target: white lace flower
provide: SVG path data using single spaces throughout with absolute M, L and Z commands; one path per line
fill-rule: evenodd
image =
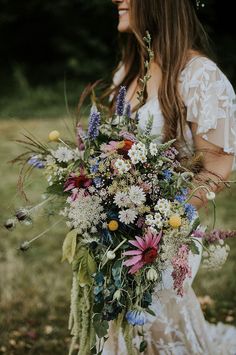
M 78 233 L 83 233 L 88 230 L 94 229 L 101 221 L 101 213 L 103 213 L 103 209 L 102 202 L 101 198 L 97 196 L 85 195 L 82 189 L 79 192 L 78 198 L 74 201 L 67 201 L 70 205 L 64 209 L 63 213 L 69 220 L 71 226 L 78 229 Z
M 157 145 L 156 143 L 151 142 L 149 146 L 150 153 L 152 156 L 156 156 L 158 152 Z
M 131 167 L 130 163 L 125 161 L 122 159 L 117 159 L 114 165 L 117 170 L 118 170 L 119 174 L 123 175 L 123 174 L 128 172 L 129 171 Z
M 123 207 L 127 207 L 130 202 L 130 200 L 127 194 L 128 193 L 122 192 L 117 192 L 115 196 L 114 197 L 114 202 L 119 208 Z
M 214 270 L 219 270 L 223 265 L 226 261 L 229 253 L 230 247 L 227 245 L 222 245 L 218 244 L 216 245 L 212 244 L 209 248 L 208 252 L 204 251 L 203 255 L 206 259 L 203 259 L 203 267 L 207 269 Z
M 119 212 L 119 218 L 120 222 L 121 222 L 128 225 L 129 224 L 134 222 L 137 216 L 137 212 L 135 210 L 131 209 L 126 209 L 128 210 L 123 210 Z
M 137 164 L 139 162 L 146 162 L 147 158 L 147 151 L 145 145 L 146 144 L 139 142 L 141 143 L 133 144 L 132 146 L 128 153 L 128 155 L 130 158 L 133 164 Z
M 154 208 L 157 212 L 158 211 L 166 217 L 170 214 L 171 210 L 171 205 L 170 201 L 169 201 L 166 199 L 159 199 L 157 203 Z
M 55 151 L 51 151 L 51 155 L 52 154 L 54 158 L 56 158 L 58 162 L 67 162 L 74 159 L 74 152 L 66 147 L 60 147 Z
M 146 201 L 146 197 L 144 192 L 143 189 L 138 186 L 131 186 L 129 190 L 129 197 L 132 202 L 136 205 L 140 205 Z
M 154 227 L 155 225 L 155 220 L 153 215 L 149 214 L 150 215 L 147 215 L 145 219 L 145 223 L 149 226 L 150 226 Z

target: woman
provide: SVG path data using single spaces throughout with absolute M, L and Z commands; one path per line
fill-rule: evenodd
M 163 141 L 176 138 L 183 155 L 189 152 L 189 148 L 197 151 L 204 152 L 202 170 L 195 176 L 196 180 L 210 185 L 212 190 L 216 192 L 222 188 L 222 181 L 227 180 L 232 169 L 236 147 L 236 124 L 233 111 L 235 95 L 231 85 L 225 76 L 207 54 L 207 37 L 196 15 L 193 1 L 189 0 L 112 0 L 117 6 L 119 14 L 118 31 L 126 34 L 126 42 L 124 47 L 122 60 L 114 76 L 113 98 L 115 98 L 121 84 L 127 87 L 127 98 L 134 112 L 137 108 L 138 78 L 143 77 L 145 70 L 143 62 L 147 58 L 143 38 L 148 29 L 152 39 L 152 48 L 154 52 L 154 58 L 150 70 L 151 78 L 148 82 L 145 97 L 145 102 L 139 109 L 139 128 L 144 128 L 149 112 L 154 116 L 152 133 L 161 135 Z M 205 321 L 197 299 L 191 287 L 192 282 L 199 267 L 201 256 L 191 256 L 192 278 L 185 286 L 185 296 L 181 299 L 177 298 L 173 290 L 173 285 L 171 275 L 172 270 L 167 270 L 163 276 L 163 288 L 157 291 L 153 299 L 153 307 L 156 317 L 150 316 L 149 323 L 144 327 L 145 337 L 149 343 L 145 353 L 149 355 L 156 354 L 202 354 L 206 355 L 227 354 L 236 354 L 236 346 L 235 342 L 236 332 L 235 328 L 222 325 L 215 326 L 210 325 Z M 110 329 L 110 336 L 105 345 L 104 354 L 127 354 L 123 334 L 118 334 L 113 324 Z M 190 203 L 199 209 L 207 202 L 204 194 L 197 193 Z M 138 353 L 136 347 L 140 341 L 138 335 L 134 335 L 134 354 Z

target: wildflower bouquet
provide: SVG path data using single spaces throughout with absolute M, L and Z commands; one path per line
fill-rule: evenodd
M 71 309 L 69 326 L 73 336 L 70 354 L 79 338 L 79 354 L 101 354 L 103 346 L 108 334 L 109 321 L 116 320 L 117 327 L 123 329 L 128 351 L 132 354 L 132 336 L 130 330 L 130 326 L 141 326 L 145 324 L 148 313 L 154 315 L 151 308 L 153 291 L 162 287 L 162 274 L 168 267 L 172 267 L 173 284 L 177 294 L 182 296 L 184 292 L 184 281 L 191 276 L 191 268 L 189 264 L 189 253 L 199 254 L 197 238 L 203 239 L 207 235 L 207 242 L 221 243 L 220 233 L 214 238 L 198 227 L 200 223 L 196 209 L 188 202 L 196 189 L 194 185 L 192 172 L 180 164 L 178 157 L 179 153 L 173 145 L 174 141 L 161 144 L 157 136 L 151 136 L 152 119 L 150 115 L 145 131 L 140 130 L 138 124 L 138 113 L 132 116 L 129 103 L 125 102 L 126 88 L 121 86 L 116 102 L 116 109 L 111 118 L 93 106 L 90 113 L 88 130 L 84 131 L 79 123 L 76 128 L 75 141 L 69 142 L 62 139 L 59 132 L 54 131 L 49 134 L 49 144 L 41 143 L 28 137 L 29 149 L 22 158 L 26 167 L 41 169 L 48 182 L 48 199 L 59 199 L 62 205 L 60 214 L 65 220 L 69 230 L 62 247 L 62 261 L 66 260 L 72 265 L 73 279 L 71 294 Z M 26 221 L 31 218 L 32 210 L 22 209 L 17 211 L 15 217 L 6 222 L 6 227 L 10 229 L 18 221 Z M 208 199 L 214 199 L 214 193 L 204 186 L 207 195 Z M 21 250 L 27 250 L 32 241 L 26 241 L 21 246 Z M 140 352 L 144 351 L 146 343 L 144 338 L 140 345 Z M 143 80 L 144 87 L 148 79 L 148 73 Z M 150 38 L 145 40 L 150 44 Z M 149 47 L 150 59 L 152 54 Z

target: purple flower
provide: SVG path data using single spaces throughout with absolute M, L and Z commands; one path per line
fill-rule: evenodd
M 93 140 L 94 138 L 95 140 L 99 133 L 99 127 L 101 119 L 100 111 L 99 113 L 96 109 L 92 108 L 91 110 L 89 123 L 88 128 L 88 138 Z
M 142 311 L 135 310 L 131 310 L 126 313 L 126 318 L 129 324 L 136 325 L 144 325 L 146 322 L 146 316 L 144 312 Z
M 187 203 L 186 205 L 185 203 L 184 209 L 185 207 L 185 212 L 189 221 L 191 221 L 195 218 L 196 214 L 196 208 L 192 205 Z
M 129 118 L 131 118 L 131 107 L 130 103 L 127 103 L 125 110 L 125 115 Z
M 116 100 L 116 113 L 118 116 L 122 116 L 124 114 L 125 104 L 126 88 L 125 86 L 121 86 L 119 92 L 119 93 Z
M 197 230 L 193 232 L 192 236 L 196 238 L 201 238 L 205 240 L 210 243 L 213 243 L 218 241 L 223 240 L 230 238 L 236 237 L 236 230 L 230 230 L 226 231 L 216 229 L 209 232 L 205 232 L 200 230 Z
M 45 167 L 44 162 L 37 158 L 39 157 L 36 156 L 32 156 L 28 161 L 27 163 L 32 166 L 39 169 L 43 169 Z

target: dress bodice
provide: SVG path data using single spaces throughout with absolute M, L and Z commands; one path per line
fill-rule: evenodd
M 236 154 L 236 119 L 235 115 L 236 107 L 235 93 L 231 84 L 225 75 L 213 61 L 205 57 L 198 56 L 191 59 L 187 64 L 181 73 L 179 80 L 179 90 L 187 110 L 187 119 L 185 133 L 185 137 L 189 146 L 193 148 L 192 134 L 187 122 L 193 122 L 197 124 L 197 133 L 204 139 L 220 147 L 227 153 Z M 158 135 L 162 139 L 162 130 L 164 121 L 157 95 L 149 99 L 139 110 L 139 127 L 143 130 L 145 129 L 149 115 L 153 115 L 153 124 L 151 132 L 152 135 Z M 124 66 L 121 66 L 114 77 L 114 83 L 117 87 L 121 82 L 125 74 Z

